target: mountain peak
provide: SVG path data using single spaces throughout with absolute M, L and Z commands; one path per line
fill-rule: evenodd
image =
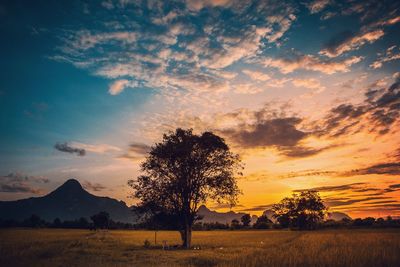
M 210 212 L 210 211 L 204 204 L 202 205 L 198 208 L 197 212 Z
M 69 179 L 60 187 L 62 187 L 76 188 L 83 189 L 81 185 L 78 180 L 77 180 L 73 178 Z
M 77 179 L 68 179 L 67 181 L 50 194 L 50 195 L 54 195 L 73 196 L 79 195 L 82 193 L 87 193 L 83 188 Z

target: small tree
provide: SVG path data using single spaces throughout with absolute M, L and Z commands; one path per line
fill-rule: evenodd
M 231 222 L 231 229 L 239 229 L 240 227 L 240 225 L 239 220 L 235 219 L 234 218 Z
M 293 227 L 301 229 L 315 229 L 318 223 L 323 220 L 325 214 L 327 210 L 320 197 L 317 191 L 303 191 L 298 194 L 294 194 L 289 198 L 284 198 L 280 203 L 273 205 L 274 216 L 282 227 Z
M 110 217 L 108 213 L 103 211 L 90 217 L 93 222 L 93 225 L 95 229 L 105 229 L 109 227 L 110 219 Z
M 258 216 L 256 223 L 252 226 L 256 229 L 269 229 L 272 224 L 273 224 L 272 222 L 267 216 L 263 215 L 259 217 Z
M 241 221 L 244 227 L 248 227 L 250 225 L 251 221 L 251 216 L 249 214 L 245 214 L 241 217 Z
M 153 146 L 146 159 L 141 165 L 142 175 L 135 180 L 131 180 L 127 183 L 134 189 L 133 196 L 140 201 L 136 208 L 140 213 L 155 215 L 160 214 L 171 219 L 176 223 L 176 228 L 180 231 L 183 245 L 188 249 L 191 245 L 191 237 L 192 227 L 197 218 L 197 210 L 200 204 L 206 202 L 207 198 L 220 202 L 225 200 L 231 204 L 235 204 L 240 191 L 237 186 L 235 176 L 240 174 L 241 167 L 239 156 L 231 152 L 223 139 L 210 132 L 205 132 L 200 135 L 193 134 L 192 130 L 184 130 L 179 128 L 175 131 L 164 135 L 162 141 Z

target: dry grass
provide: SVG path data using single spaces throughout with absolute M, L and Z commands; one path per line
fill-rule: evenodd
M 282 231 L 214 231 L 194 232 L 193 243 L 201 246 L 202 250 L 176 250 L 164 251 L 157 247 L 143 248 L 144 240 L 149 240 L 154 246 L 154 231 L 104 231 L 94 232 L 83 230 L 57 230 L 41 229 L 37 230 L 13 229 L 11 230 L 0 230 L 0 266 L 136 266 L 400 266 L 400 230 L 341 230 L 306 232 Z M 177 232 L 162 231 L 158 233 L 158 241 L 167 240 L 169 244 L 179 244 L 179 236 Z

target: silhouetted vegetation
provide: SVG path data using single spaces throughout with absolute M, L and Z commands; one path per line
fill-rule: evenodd
M 93 220 L 93 225 L 94 229 L 107 229 L 109 226 L 110 221 L 110 217 L 108 213 L 106 212 L 101 212 L 92 216 L 91 217 L 92 222 Z
M 84 218 L 73 220 L 65 220 L 63 221 L 57 218 L 52 222 L 48 222 L 35 215 L 33 215 L 23 221 L 9 220 L 4 220 L 0 219 L 0 228 L 12 228 L 16 227 L 37 228 L 53 228 L 76 229 L 96 229 L 93 223 Z M 400 219 L 394 219 L 390 216 L 383 218 L 376 218 L 368 217 L 363 219 L 361 218 L 357 218 L 353 220 L 345 218 L 339 221 L 327 220 L 320 222 L 317 226 L 318 229 L 329 229 L 352 228 L 400 228 Z M 193 225 L 193 230 L 203 231 L 212 230 L 224 230 L 255 229 L 279 229 L 284 228 L 278 223 L 274 223 L 265 216 L 260 216 L 254 224 L 247 227 L 245 226 L 237 220 L 235 220 L 234 225 L 215 222 L 211 223 L 197 222 Z M 108 229 L 131 229 L 154 230 L 177 230 L 173 223 L 170 225 L 164 223 L 160 225 L 151 224 L 151 222 L 135 224 L 116 222 L 110 219 L 108 222 Z
M 251 221 L 251 216 L 248 214 L 246 214 L 242 216 L 241 219 L 242 224 L 244 227 L 248 227 L 250 225 Z
M 135 209 L 148 217 L 161 215 L 169 221 L 173 221 L 181 235 L 183 247 L 189 248 L 191 244 L 192 227 L 197 219 L 197 208 L 208 199 L 213 199 L 218 201 L 225 200 L 231 204 L 235 204 L 239 190 L 234 176 L 242 174 L 236 170 L 241 168 L 239 156 L 231 152 L 224 140 L 210 132 L 205 132 L 200 135 L 194 135 L 191 129 L 185 130 L 179 128 L 174 132 L 164 134 L 162 142 L 154 145 L 146 159 L 141 165 L 141 169 L 144 174 L 140 176 L 135 180 L 130 180 L 128 184 L 134 189 L 133 196 L 141 201 Z
M 277 220 L 281 226 L 285 228 L 287 227 L 296 228 L 302 230 L 307 230 L 316 229 L 319 223 L 323 221 L 325 214 L 327 210 L 318 192 L 314 191 L 303 191 L 298 194 L 294 194 L 290 197 L 284 198 L 280 203 L 273 205 L 272 209 L 275 214 L 273 215 Z
M 263 216 L 258 217 L 256 222 L 253 226 L 253 228 L 258 229 L 267 229 L 272 228 L 273 224 L 273 223 L 268 217 L 263 215 Z
M 65 220 L 63 221 L 58 218 L 54 219 L 53 222 L 48 222 L 44 220 L 37 215 L 33 214 L 28 218 L 24 220 L 20 221 L 14 220 L 4 220 L 0 219 L 0 228 L 24 227 L 33 228 L 53 228 L 76 229 L 133 229 L 135 228 L 133 224 L 118 222 L 116 222 L 110 219 L 107 213 L 101 212 L 92 216 L 91 217 L 94 222 L 89 222 L 87 218 L 82 217 L 78 219 L 74 220 Z

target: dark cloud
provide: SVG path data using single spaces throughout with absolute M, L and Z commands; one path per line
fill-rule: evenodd
M 400 119 L 400 82 L 398 78 L 387 88 L 380 88 L 376 89 L 377 84 L 373 84 L 365 93 L 365 101 L 359 105 L 349 104 L 341 104 L 331 109 L 330 111 L 320 123 L 316 122 L 316 125 L 314 133 L 318 136 L 324 136 L 337 137 L 343 135 L 356 133 L 365 128 L 365 123 L 361 124 L 363 119 L 368 120 L 369 132 L 379 135 L 383 135 L 391 132 L 392 126 Z
M 356 126 L 359 124 L 359 120 L 355 120 L 361 116 L 365 114 L 367 107 L 363 105 L 359 106 L 355 106 L 351 104 L 342 104 L 333 108 L 332 108 L 328 114 L 323 122 L 323 130 L 315 129 L 315 134 L 319 136 L 324 135 L 328 135 L 332 137 L 338 137 L 346 134 Z
M 337 48 L 351 40 L 355 35 L 355 33 L 351 31 L 347 30 L 336 34 L 329 40 L 325 43 L 323 47 L 329 52 L 333 54 L 336 53 L 337 53 Z
M 307 131 L 301 128 L 303 123 L 303 119 L 297 116 L 287 116 L 285 112 L 278 113 L 269 111 L 267 106 L 257 111 L 250 112 L 254 119 L 254 122 L 250 124 L 240 121 L 240 114 L 232 113 L 227 114 L 232 118 L 236 119 L 240 122 L 236 128 L 225 129 L 218 131 L 223 135 L 227 136 L 233 142 L 244 148 L 269 147 L 276 147 L 282 155 L 291 158 L 299 158 L 312 156 L 336 147 L 339 145 L 331 145 L 320 148 L 303 146 L 302 141 L 310 136 L 321 137 L 327 136 L 333 138 L 337 138 L 344 135 L 354 134 L 367 129 L 371 133 L 382 135 L 389 133 L 400 116 L 400 84 L 398 78 L 396 81 L 386 88 L 382 88 L 374 89 L 377 84 L 373 84 L 365 94 L 365 101 L 357 105 L 356 104 L 344 103 L 332 108 L 321 121 L 313 121 Z M 366 119 L 369 123 L 368 128 L 364 122 Z
M 133 143 L 129 145 L 129 152 L 131 152 L 137 154 L 143 155 L 148 154 L 151 148 L 150 146 L 145 144 L 139 143 Z
M 322 192 L 328 192 L 339 191 L 343 191 L 355 189 L 362 185 L 365 185 L 365 183 L 354 183 L 350 184 L 340 185 L 331 186 L 313 187 L 315 188 L 306 189 L 294 190 L 294 192 L 299 192 L 307 190 Z
M 261 211 L 266 211 L 264 210 L 270 209 L 272 208 L 272 204 L 267 204 L 269 205 L 260 205 L 245 209 L 242 209 L 239 211 L 244 212 Z
M 8 175 L 0 176 L 0 192 L 19 193 L 32 193 L 36 194 L 42 191 L 31 184 L 39 184 L 48 183 L 50 179 L 40 176 L 31 176 L 18 172 L 10 173 Z
M 298 145 L 299 146 L 285 147 L 281 147 L 280 149 L 280 153 L 288 157 L 295 158 L 300 158 L 312 156 L 335 147 L 337 147 L 337 145 L 326 146 L 322 148 L 314 148 L 302 146 Z
M 370 188 L 366 187 L 368 188 L 363 188 L 351 190 L 354 192 L 360 193 L 371 192 L 382 191 L 382 190 L 378 188 L 374 188 L 372 187 Z M 370 194 L 373 195 L 377 195 L 375 194 Z M 378 196 L 380 194 L 379 192 Z
M 227 136 L 236 143 L 245 148 L 266 147 L 274 147 L 278 149 L 282 155 L 292 158 L 297 158 L 308 157 L 320 153 L 333 147 L 334 146 L 329 146 L 321 148 L 315 148 L 303 146 L 300 142 L 311 134 L 296 128 L 302 121 L 302 119 L 295 117 L 284 117 L 282 118 L 274 118 L 266 119 L 258 118 L 259 120 L 254 125 L 244 125 L 235 129 L 225 130 L 221 133 Z M 260 116 L 259 111 L 254 114 L 256 118 Z
M 87 189 L 85 190 L 96 191 L 101 191 L 107 188 L 103 185 L 99 183 L 92 183 L 88 181 L 84 181 L 82 184 L 83 188 Z
M 138 161 L 143 160 L 144 156 L 148 154 L 151 149 L 151 146 L 141 143 L 133 143 L 131 144 L 130 144 L 127 152 L 122 155 L 119 156 L 119 158 L 128 159 L 134 161 Z
M 388 187 L 391 189 L 400 189 L 400 184 L 393 184 Z
M 29 185 L 23 182 L 14 182 L 12 183 L 7 184 L 1 183 L 0 186 L 0 192 L 15 193 L 32 193 L 36 194 L 40 192 L 40 190 L 32 187 Z
M 282 175 L 279 177 L 284 179 L 287 178 L 303 177 L 312 176 L 318 176 L 333 175 L 337 173 L 336 171 L 330 171 L 318 170 L 314 170 L 310 169 L 312 170 L 307 170 L 295 172 L 291 172 L 284 175 Z
M 237 208 L 243 207 L 244 206 L 239 204 L 232 206 L 231 204 L 227 203 L 216 203 L 209 207 L 214 210 L 217 209 L 228 209 L 226 208 L 230 209 L 234 207 Z
M 368 197 L 355 199 L 343 198 L 328 198 L 324 199 L 325 204 L 330 207 L 346 206 L 358 203 L 359 204 L 373 200 L 385 200 L 390 199 L 390 197 L 378 196 L 374 197 Z
M 236 142 L 240 144 L 244 147 L 264 147 L 269 146 L 288 147 L 297 145 L 300 140 L 304 139 L 308 134 L 295 128 L 302 121 L 300 118 L 292 117 L 287 118 L 277 118 L 259 121 L 254 125 L 247 127 L 241 127 L 237 129 L 226 130 L 225 133 L 229 136 Z
M 383 174 L 396 175 L 400 174 L 400 163 L 396 162 L 392 163 L 383 163 L 372 165 L 368 167 L 364 168 L 356 169 L 342 173 L 341 175 L 344 176 L 366 175 L 373 174 Z
M 76 154 L 75 153 L 79 156 L 85 156 L 86 154 L 86 150 L 84 149 L 70 146 L 67 142 L 63 142 L 65 143 L 56 143 L 53 147 L 59 151 L 68 153 L 72 154 Z

